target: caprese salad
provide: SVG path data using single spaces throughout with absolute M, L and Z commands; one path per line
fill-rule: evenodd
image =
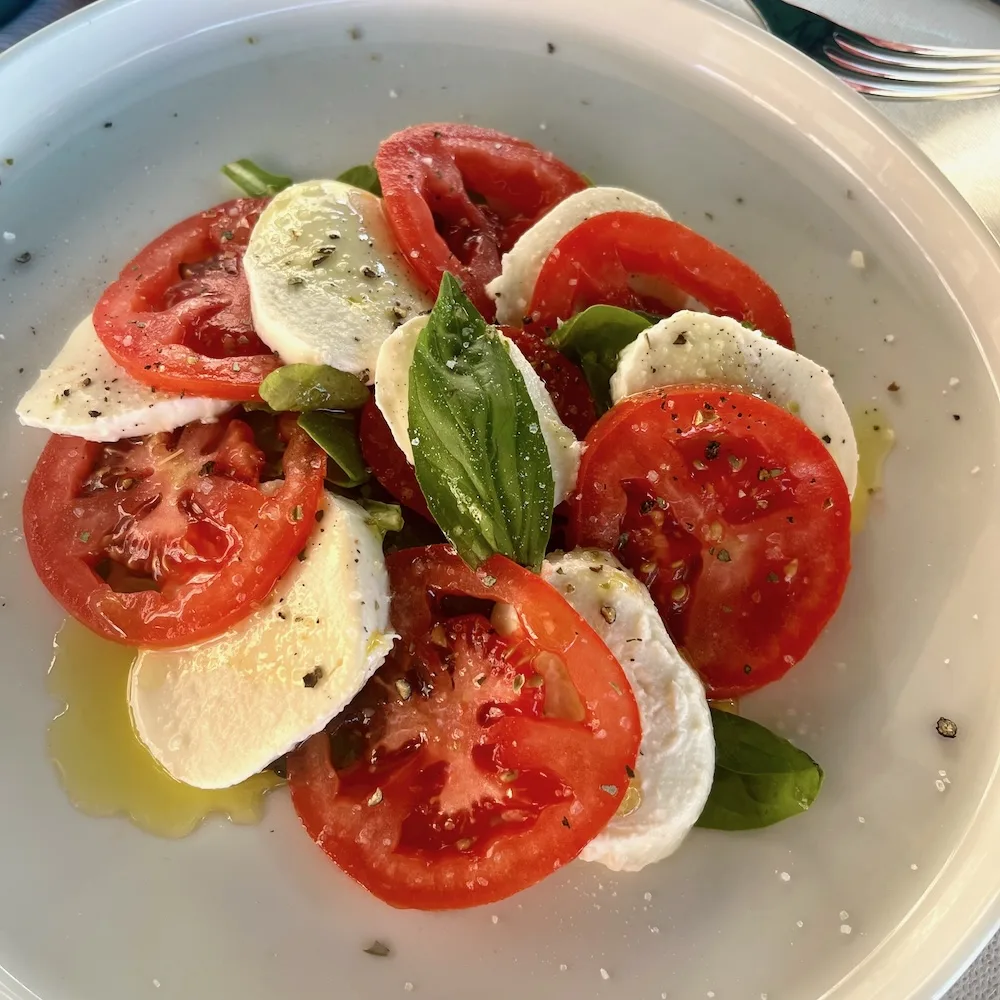
M 837 608 L 847 580 L 858 455 L 852 425 L 828 371 L 796 352 L 790 321 L 776 292 L 749 266 L 632 191 L 599 186 L 531 143 L 469 124 L 425 124 L 387 137 L 370 166 L 298 184 L 241 160 L 224 169 L 246 194 L 173 225 L 130 260 L 17 407 L 22 423 L 52 432 L 28 484 L 23 509 L 25 541 L 40 580 L 69 614 L 103 637 L 137 648 L 127 692 L 135 733 L 171 777 L 202 789 L 229 787 L 270 766 L 284 772 L 305 830 L 341 869 L 391 905 L 432 909 L 474 906 L 512 895 L 576 858 L 633 871 L 671 855 L 695 825 L 734 830 L 764 826 L 806 811 L 820 790 L 822 769 L 802 751 L 722 704 L 777 680 L 804 657 Z

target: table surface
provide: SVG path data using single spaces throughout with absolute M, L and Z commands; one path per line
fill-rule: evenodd
M 1000 96 L 969 102 L 874 102 L 881 111 L 930 156 L 1000 239 Z M 899 41 L 1000 47 L 1000 3 L 992 0 L 908 0 L 903 4 L 890 0 L 799 0 L 800 4 L 860 30 Z M 1000 1000 L 1000 935 L 996 936 L 943 1000 Z M 39 0 L 0 32 L 0 50 L 53 20 L 85 4 L 88 0 Z M 705 0 L 755 23 L 760 23 L 744 0 Z

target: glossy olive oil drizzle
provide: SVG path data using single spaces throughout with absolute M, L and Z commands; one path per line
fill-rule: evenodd
M 124 815 L 143 830 L 163 837 L 178 838 L 193 832 L 209 814 L 220 813 L 239 824 L 257 823 L 263 816 L 265 793 L 282 782 L 276 775 L 265 771 L 230 789 L 208 790 L 193 788 L 171 778 L 146 750 L 134 733 L 127 700 L 127 682 L 134 651 L 99 638 L 71 620 L 56 634 L 54 655 L 48 676 L 48 689 L 65 707 L 48 728 L 48 749 L 72 805 L 92 816 Z
M 854 534 L 863 529 L 867 520 L 871 500 L 882 489 L 884 464 L 895 443 L 895 434 L 888 422 L 884 411 L 875 405 L 854 410 L 851 417 L 859 450 L 858 481 L 852 503 L 851 529 Z

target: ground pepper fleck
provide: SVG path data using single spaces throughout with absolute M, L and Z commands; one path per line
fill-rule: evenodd
M 952 720 L 941 716 L 936 722 L 935 727 L 938 734 L 944 738 L 949 739 L 953 739 L 957 737 L 958 733 L 958 725 Z

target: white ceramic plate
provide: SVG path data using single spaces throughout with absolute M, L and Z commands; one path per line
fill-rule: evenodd
M 0 60 L 0 229 L 17 236 L 0 242 L 0 450 L 0 601 L 0 996 L 62 1000 L 343 997 L 370 1000 L 412 993 L 437 1000 L 522 997 L 900 1000 L 939 993 L 995 925 L 1000 801 L 993 782 L 1000 753 L 997 590 L 999 409 L 994 378 L 1000 334 L 1000 256 L 984 230 L 934 169 L 860 101 L 771 38 L 727 15 L 677 0 L 599 0 L 195 0 L 98 3 Z M 90 820 L 68 806 L 44 751 L 45 726 L 55 710 L 43 687 L 51 640 L 62 616 L 31 573 L 18 528 L 21 490 L 44 436 L 18 428 L 12 413 L 18 395 L 127 257 L 172 221 L 231 195 L 217 167 L 241 155 L 300 178 L 332 173 L 371 156 L 379 139 L 402 125 L 432 119 L 469 119 L 539 141 L 593 178 L 638 189 L 756 266 L 784 296 L 804 351 L 834 369 L 848 403 L 886 406 L 900 442 L 866 532 L 857 541 L 849 590 L 838 616 L 810 656 L 789 678 L 747 703 L 747 712 L 794 737 L 827 768 L 827 788 L 809 815 L 756 834 L 695 833 L 671 862 L 622 877 L 579 863 L 519 897 L 481 911 L 439 915 L 392 911 L 351 884 L 302 835 L 284 793 L 273 796 L 265 823 L 251 829 L 211 823 L 186 841 L 157 841 L 119 820 Z M 959 721 L 959 739 L 944 742 L 933 729 L 940 714 Z M 376 960 L 361 951 L 375 937 L 391 944 L 393 956 Z M 865 251 L 866 270 L 847 266 L 853 249 Z

